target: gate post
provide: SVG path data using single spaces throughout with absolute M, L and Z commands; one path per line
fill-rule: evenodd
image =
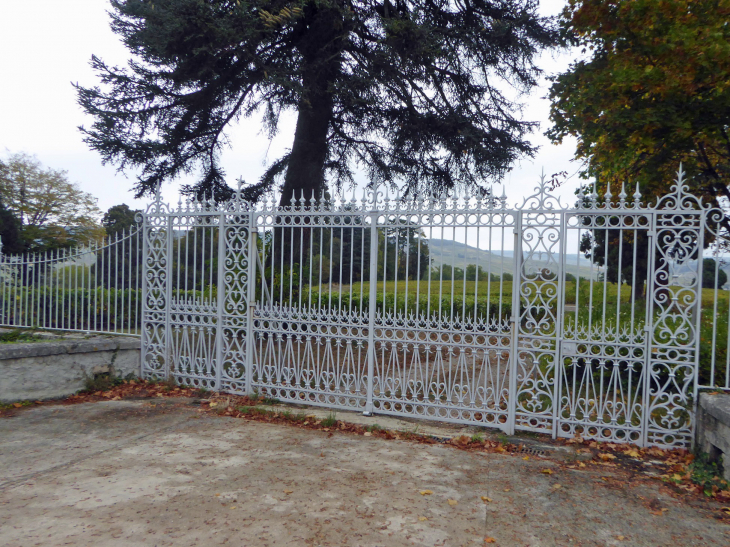
M 172 362 L 172 342 L 171 321 L 172 289 L 173 265 L 173 217 L 168 210 L 167 215 L 167 221 L 166 246 L 165 253 L 166 257 L 165 292 L 166 295 L 165 300 L 165 380 L 169 379 L 174 365 Z
M 255 290 L 256 288 L 256 269 L 258 248 L 256 243 L 257 235 L 255 219 L 256 211 L 252 209 L 249 216 L 248 241 L 248 285 L 246 298 L 247 308 L 246 338 L 245 349 L 245 393 L 250 397 L 253 393 L 253 369 L 254 361 L 253 357 L 254 351 L 253 320 L 256 298 Z
M 511 333 L 510 368 L 508 394 L 508 406 L 507 435 L 514 435 L 515 431 L 516 413 L 518 354 L 519 349 L 518 339 L 520 315 L 520 293 L 522 246 L 522 212 L 518 212 L 515 219 L 514 236 L 514 250 L 513 263 L 514 271 L 513 275 L 511 324 Z
M 225 213 L 221 213 L 219 217 L 218 236 L 218 250 L 217 293 L 217 309 L 216 332 L 215 381 L 215 390 L 220 392 L 223 363 L 223 347 L 224 343 L 223 336 L 223 320 L 225 296 Z
M 140 363 L 139 378 L 145 378 L 144 371 L 144 364 L 146 361 L 148 341 L 147 338 L 147 317 L 146 308 L 147 304 L 148 276 L 148 264 L 147 260 L 148 252 L 147 234 L 149 229 L 147 213 L 146 210 L 142 215 L 142 242 L 141 257 L 139 261 L 142 265 L 140 283 L 141 281 L 141 296 L 138 292 L 137 298 L 141 298 L 138 308 L 140 331 Z M 139 250 L 139 242 L 138 244 L 138 252 Z
M 372 416 L 374 407 L 373 402 L 373 380 L 375 364 L 375 316 L 377 308 L 376 302 L 377 294 L 377 260 L 378 246 L 377 223 L 378 213 L 374 210 L 370 213 L 371 223 L 370 262 L 369 301 L 368 350 L 367 356 L 368 360 L 367 381 L 367 394 L 365 410 L 363 414 L 367 416 Z M 375 210 L 376 198 L 374 197 L 373 204 Z

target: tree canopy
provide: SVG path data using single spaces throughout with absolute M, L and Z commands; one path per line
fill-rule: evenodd
M 576 157 L 585 160 L 584 176 L 595 176 L 603 189 L 611 182 L 615 188 L 623 181 L 638 181 L 645 199 L 668 193 L 680 161 L 693 178 L 689 179 L 691 192 L 718 203 L 718 198 L 730 198 L 730 140 L 728 133 L 730 116 L 730 0 L 570 0 L 562 15 L 561 27 L 574 45 L 581 47 L 586 59 L 574 62 L 566 72 L 556 77 L 550 90 L 552 127 L 547 134 L 557 143 L 570 134 L 578 139 Z
M 95 197 L 81 190 L 77 184 L 69 182 L 65 171 L 46 168 L 35 158 L 26 154 L 19 153 L 10 155 L 5 161 L 0 161 L 0 197 L 5 207 L 18 220 L 20 233 L 25 249 L 31 251 L 38 251 L 65 247 L 77 244 L 84 244 L 104 236 L 104 231 L 98 221 L 100 214 Z
M 25 247 L 20 234 L 20 222 L 4 205 L 0 195 L 0 244 L 1 242 L 0 252 L 7 254 L 15 254 L 23 252 Z
M 200 180 L 186 191 L 219 197 L 230 195 L 219 160 L 229 125 L 242 117 L 261 114 L 268 137 L 278 132 L 281 113 L 290 110 L 298 114 L 292 149 L 271 163 L 260 182 L 245 187 L 246 198 L 255 199 L 283 179 L 281 203 L 288 203 L 292 195 L 321 196 L 329 183 L 336 188 L 352 183 L 355 167 L 363 168 L 373 182 L 402 183 L 410 190 L 426 187 L 448 189 L 457 184 L 483 185 L 485 180 L 502 175 L 518 157 L 535 153 L 525 136 L 537 124 L 517 119 L 518 104 L 511 98 L 511 91 L 529 92 L 540 72 L 533 61 L 538 52 L 557 43 L 558 33 L 551 19 L 537 16 L 537 0 L 154 0 L 112 0 L 112 26 L 134 57 L 126 68 L 114 67 L 93 56 L 92 65 L 101 79 L 101 87 L 77 87 L 80 104 L 95 120 L 90 128 L 82 128 L 87 144 L 121 169 L 140 168 L 136 195 L 152 192 L 161 181 L 200 170 Z
M 122 234 L 123 232 L 129 233 L 131 229 L 137 227 L 137 215 L 143 212 L 140 210 L 134 210 L 125 204 L 111 206 L 103 216 L 101 223 L 108 235 Z

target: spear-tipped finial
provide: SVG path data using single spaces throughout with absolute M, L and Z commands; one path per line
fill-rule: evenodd
M 620 195 L 619 193 L 620 207 L 622 208 L 625 206 L 626 200 L 627 195 L 625 191 L 625 182 L 622 181 L 621 190 Z
M 636 186 L 636 190 L 634 194 L 633 193 L 634 202 L 634 206 L 635 208 L 639 208 L 640 204 L 641 194 L 639 188 L 639 184 L 637 180 Z
M 610 208 L 612 204 L 612 196 L 613 198 L 610 188 L 610 181 L 607 181 L 607 189 L 605 194 L 604 197 L 605 204 L 607 208 Z
M 591 207 L 595 209 L 598 198 L 597 189 L 597 184 L 595 180 L 594 179 L 593 185 L 593 189 L 591 194 L 589 194 L 589 198 L 591 203 Z

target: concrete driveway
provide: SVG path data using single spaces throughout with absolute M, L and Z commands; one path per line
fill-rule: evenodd
M 185 400 L 121 401 L 63 406 L 40 406 L 0 420 L 0 545 L 7 547 L 52 546 L 323 546 L 472 546 L 490 544 L 506 546 L 626 545 L 647 546 L 730 546 L 730 527 L 704 504 L 693 505 L 673 498 L 660 481 L 632 478 L 626 472 L 594 465 L 572 469 L 552 460 L 518 455 L 466 452 L 443 446 L 311 430 L 200 413 Z

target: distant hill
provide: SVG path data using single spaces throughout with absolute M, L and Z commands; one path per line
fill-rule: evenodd
M 466 265 L 475 264 L 483 267 L 485 271 L 490 271 L 495 274 L 507 273 L 514 274 L 514 251 L 510 250 L 498 251 L 488 251 L 456 241 L 439 239 L 429 239 L 430 256 L 433 266 L 438 266 L 442 264 L 447 264 L 462 268 Z M 572 254 L 565 254 L 567 272 L 577 276 L 589 277 L 592 271 L 594 279 L 602 268 L 595 266 L 591 269 L 591 262 L 582 255 Z M 542 261 L 530 259 L 527 266 L 535 267 L 542 265 Z M 557 261 L 560 257 L 554 256 L 552 260 Z

